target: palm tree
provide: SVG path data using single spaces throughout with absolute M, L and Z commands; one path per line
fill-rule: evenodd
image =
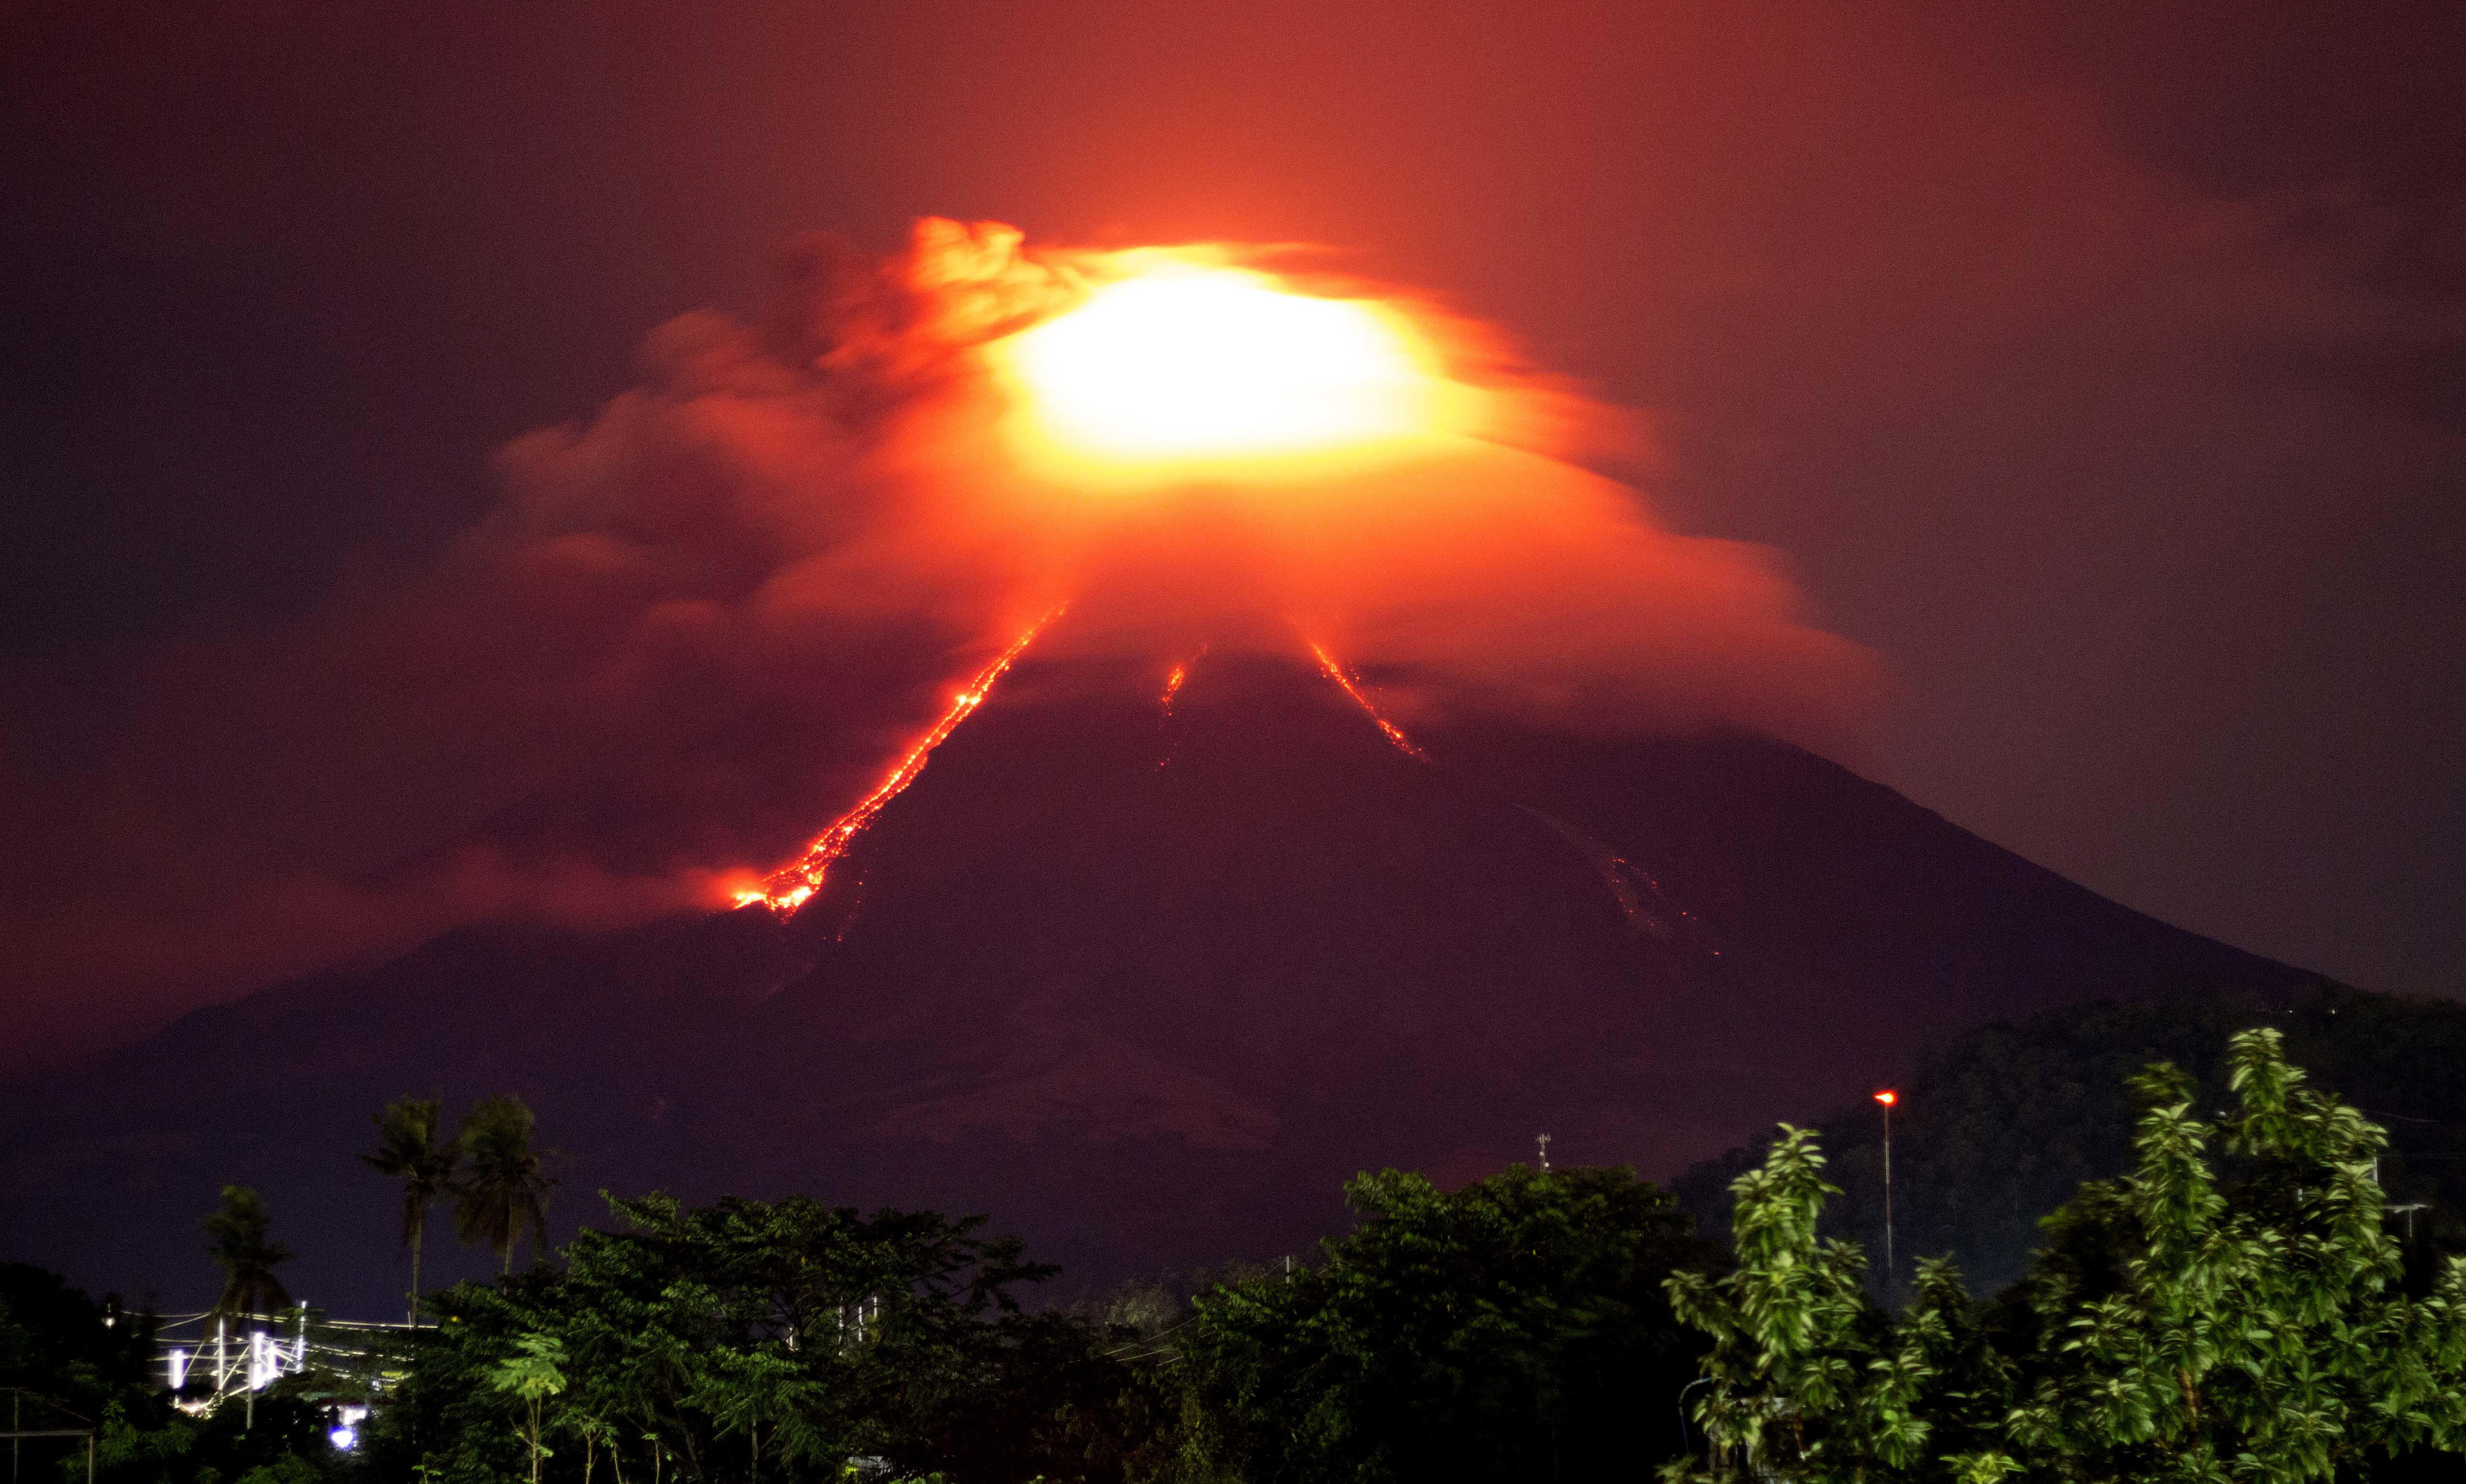
M 403 1097 L 392 1102 L 373 1119 L 380 1133 L 378 1149 L 359 1159 L 380 1173 L 403 1181 L 402 1238 L 411 1254 L 410 1324 L 417 1327 L 421 1291 L 419 1277 L 426 1214 L 432 1202 L 449 1190 L 461 1154 L 460 1142 L 442 1138 L 442 1100 Z
M 543 1173 L 543 1153 L 531 1147 L 536 1117 L 518 1097 L 504 1094 L 480 1099 L 463 1120 L 459 1137 L 466 1171 L 454 1185 L 458 1234 L 465 1243 L 483 1243 L 501 1255 L 501 1272 L 509 1275 L 513 1247 L 527 1234 L 535 1251 L 545 1230 L 545 1194 L 556 1182 Z
M 206 1252 L 226 1274 L 226 1283 L 209 1317 L 235 1315 L 251 1317 L 291 1307 L 292 1299 L 273 1269 L 294 1255 L 268 1236 L 270 1219 L 259 1193 L 248 1185 L 227 1185 L 221 1190 L 221 1207 L 200 1222 L 211 1239 Z

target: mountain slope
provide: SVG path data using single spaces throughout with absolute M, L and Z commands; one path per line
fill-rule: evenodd
M 225 1178 L 265 1186 L 310 1296 L 378 1313 L 393 1284 L 388 1192 L 351 1161 L 380 1102 L 402 1093 L 520 1091 L 568 1155 L 561 1224 L 594 1214 L 587 1190 L 813 1191 L 830 1200 L 986 1210 L 1087 1277 L 1292 1249 L 1343 1221 L 1334 1191 L 1353 1170 L 1391 1163 L 1461 1178 L 1529 1154 L 1546 1131 L 1556 1159 L 1670 1172 L 1729 1145 L 1739 1128 L 1835 1106 L 1963 1027 L 2077 1000 L 2223 984 L 2281 990 L 2305 977 L 2108 903 L 1806 752 L 1751 737 L 1598 740 L 1470 725 L 1416 731 L 1427 761 L 1394 744 L 1341 688 L 1303 663 L 1210 658 L 1167 701 L 1161 667 L 1025 663 L 837 862 L 818 897 L 785 922 L 759 907 L 604 938 L 509 928 L 459 933 L 370 973 L 321 976 L 191 1017 L 133 1047 L 10 1090 L 0 1125 L 0 1221 L 11 1251 L 103 1287 L 201 1292 L 192 1224 Z

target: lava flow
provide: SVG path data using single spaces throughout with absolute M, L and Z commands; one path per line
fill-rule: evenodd
M 954 697 L 940 720 L 903 755 L 891 771 L 873 791 L 830 826 L 794 864 L 767 877 L 759 886 L 735 893 L 737 906 L 764 905 L 782 915 L 792 914 L 819 891 L 829 869 L 892 800 L 907 788 L 922 771 L 930 754 L 985 700 L 991 689 L 1061 612 L 1059 608 L 1039 620 L 981 670 Z
M 1202 644 L 1189 660 L 1175 664 L 1169 672 L 1161 698 L 1161 706 L 1165 715 L 1170 716 L 1174 699 L 1186 682 L 1191 670 L 1207 652 L 1207 646 Z
M 1431 758 L 1408 738 L 1402 730 L 1387 719 L 1323 645 L 1313 641 L 1308 645 L 1324 673 L 1341 688 L 1370 718 L 1391 743 L 1406 754 L 1424 764 L 1432 763 Z

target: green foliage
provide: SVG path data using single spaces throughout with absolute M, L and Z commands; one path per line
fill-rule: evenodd
M 412 1372 L 370 1441 L 382 1472 L 407 1473 L 417 1464 L 440 1481 L 499 1479 L 539 1464 L 546 1477 L 582 1479 L 606 1467 L 618 1481 L 831 1477 L 849 1457 L 880 1455 L 909 1473 L 948 1468 L 969 1479 L 1118 1478 L 1123 1444 L 1107 1432 L 1103 1406 L 1120 1394 L 1124 1376 L 1087 1326 L 1061 1316 L 1024 1316 L 1009 1290 L 1053 1271 L 1025 1261 L 1016 1240 L 980 1236 L 981 1219 L 886 1211 L 867 1216 L 796 1197 L 773 1204 L 730 1198 L 698 1209 L 660 1196 L 609 1202 L 623 1229 L 585 1231 L 561 1251 L 562 1267 L 535 1269 L 492 1287 L 465 1284 L 442 1296 L 439 1324 L 415 1338 Z
M 2466 1004 L 2325 988 L 2294 996 L 2220 993 L 2141 1002 L 2097 1002 L 2056 1008 L 2019 1023 L 1995 1023 L 1962 1034 L 1913 1072 L 1892 1115 L 1898 1251 L 1953 1251 L 1975 1280 L 1996 1290 L 2020 1277 L 2039 1241 L 2038 1219 L 2070 1199 L 2080 1183 L 2121 1176 L 2134 1163 L 2132 1075 L 2155 1060 L 2180 1066 L 2201 1090 L 2195 1106 L 2216 1111 L 2231 1099 L 2227 1044 L 2237 1030 L 2263 1024 L 2284 1031 L 2288 1057 L 2389 1130 L 2380 1176 L 2391 1202 L 2430 1201 L 2440 1209 L 2419 1212 L 2409 1256 L 2413 1292 L 2428 1291 L 2441 1248 L 2466 1251 L 2466 1233 L 2452 1215 L 2466 1205 Z M 1874 1105 L 1863 1100 L 1817 1124 L 1838 1195 L 1826 1204 L 1823 1233 L 1854 1239 L 1880 1253 L 1882 1226 L 1880 1119 Z M 1762 1159 L 1760 1143 L 1693 1168 L 1671 1186 L 1707 1234 L 1727 1241 L 1728 1185 Z
M 552 1336 L 532 1332 L 515 1338 L 515 1353 L 501 1361 L 486 1373 L 491 1389 L 516 1397 L 523 1404 L 527 1424 L 525 1438 L 529 1452 L 531 1479 L 537 1481 L 546 1451 L 542 1436 L 543 1405 L 547 1399 L 564 1391 L 568 1384 L 562 1368 L 567 1357 L 562 1342 Z
M 2428 1297 L 2404 1294 L 2399 1248 L 2381 1225 L 2386 1193 L 2372 1176 L 2385 1136 L 2357 1111 L 2309 1087 L 2274 1029 L 2234 1035 L 2227 1058 L 2233 1112 L 2215 1124 L 2200 1119 L 2192 1078 L 2163 1063 L 2135 1080 L 2141 1105 L 2130 1175 L 2089 1185 L 2045 1224 L 2049 1242 L 2016 1290 L 1988 1311 L 1971 1304 L 1946 1263 L 1925 1265 L 1911 1307 L 1889 1316 L 1869 1300 L 1854 1246 L 1819 1240 L 1815 1227 L 1828 1187 L 1812 1135 L 1787 1128 L 1762 1166 L 1736 1182 L 1737 1271 L 1718 1281 L 1682 1274 L 1670 1284 L 1678 1313 L 1715 1340 L 1697 1416 L 1714 1445 L 1710 1463 L 1671 1465 L 1665 1479 L 1713 1479 L 1739 1473 L 1810 1480 L 1991 1480 L 2016 1473 L 2034 1479 L 2212 1481 L 2352 1478 L 2395 1457 L 2466 1448 L 2466 1262 L 2452 1262 Z
M 1519 1166 L 1449 1195 L 1417 1174 L 1362 1175 L 1347 1190 L 1365 1221 L 1352 1237 L 1324 1244 L 1320 1264 L 1222 1285 L 1203 1296 L 1180 1343 L 1189 1383 L 1184 1470 L 1196 1477 L 1294 1480 L 1416 1480 L 1585 1477 L 1631 1472 L 1648 1456 L 1678 1442 L 1673 1406 L 1700 1345 L 1676 1325 L 1661 1287 L 1674 1270 L 1709 1259 L 1665 1194 L 1621 1168 L 1541 1172 Z M 1638 1412 L 1669 1421 L 1639 1437 Z

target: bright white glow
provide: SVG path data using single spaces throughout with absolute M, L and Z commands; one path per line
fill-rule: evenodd
M 191 1356 L 188 1350 L 175 1347 L 168 1352 L 169 1388 L 174 1391 L 181 1389 L 185 1384 Z
M 347 1451 L 352 1450 L 356 1443 L 356 1430 L 348 1425 L 335 1427 L 328 1434 L 332 1446 L 339 1451 Z
M 1432 378 L 1409 334 L 1389 315 L 1365 301 L 1316 298 L 1283 290 L 1267 276 L 1227 268 L 1177 265 L 1098 287 L 1083 305 L 1004 342 L 999 353 L 1031 394 L 1041 430 L 1067 451 L 1105 459 L 1146 460 L 1317 452 L 1403 435 L 1427 426 Z

